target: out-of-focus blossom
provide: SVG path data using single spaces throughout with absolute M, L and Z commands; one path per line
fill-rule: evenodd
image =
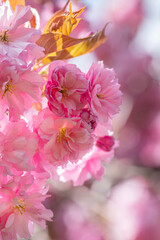
M 113 70 L 113 69 L 104 68 L 103 63 L 101 63 L 103 62 L 93 63 L 89 70 L 86 76 L 89 82 L 88 99 L 89 106 L 94 115 L 98 117 L 98 119 L 102 122 L 107 122 L 108 118 L 112 118 L 115 114 L 119 112 L 119 107 L 122 101 L 121 96 L 122 95 L 119 89 L 120 85 L 119 86 L 118 81 L 115 77 L 115 74 Z
M 45 162 L 45 159 L 54 165 L 65 165 L 68 161 L 75 162 L 91 149 L 93 145 L 93 138 L 91 134 L 81 125 L 81 119 L 77 117 L 78 118 L 60 118 L 56 116 L 47 108 L 43 110 L 38 114 L 39 115 L 34 117 L 34 127 L 40 139 L 40 145 L 42 145 L 42 150 L 44 157 L 43 157 Z
M 137 179 L 132 179 L 124 182 L 115 187 L 111 195 L 107 210 L 108 215 L 110 224 L 111 224 L 109 228 L 111 231 L 111 240 L 123 240 L 125 235 L 125 240 L 160 240 L 160 231 L 159 227 L 160 215 L 160 206 L 158 197 L 154 194 L 149 185 L 145 180 L 140 178 L 135 178 Z
M 143 136 L 143 145 L 141 149 L 140 156 L 141 163 L 148 166 L 153 167 L 159 167 L 160 165 L 160 123 L 160 115 L 158 112 L 156 117 L 156 114 L 148 126 L 147 137 Z
M 15 169 L 19 171 L 28 171 L 32 169 L 33 169 L 32 162 L 31 164 L 31 159 L 35 153 L 37 149 L 37 143 L 36 136 L 35 134 L 30 132 L 30 130 L 26 127 L 26 123 L 22 120 L 18 122 L 13 122 L 8 124 L 3 132 L 0 132 L 0 165 L 7 168 L 8 173 L 12 173 L 12 170 Z
M 39 224 L 43 228 L 45 228 L 45 220 L 51 221 L 53 214 L 51 210 L 46 209 L 42 203 L 48 196 L 44 194 L 46 194 L 46 189 L 39 184 L 35 183 L 33 177 L 30 175 L 24 175 L 26 176 L 15 177 L 7 182 L 0 187 L 0 202 L 1 200 L 0 209 L 0 227 L 1 239 L 6 240 L 11 239 L 17 240 L 18 237 L 23 238 L 31 238 L 31 234 L 33 234 L 33 223 Z
M 0 99 L 1 97 L 0 106 L 0 119 L 2 119 L 6 110 L 10 110 L 9 111 L 10 120 L 18 120 L 21 114 L 23 115 L 24 111 L 27 110 L 32 107 L 32 103 L 40 100 L 41 92 L 40 87 L 44 86 L 43 85 L 43 79 L 39 74 L 34 71 L 26 70 L 19 66 L 16 61 L 7 59 L 1 62 L 0 63 L 0 68 L 4 70 L 0 72 Z
M 54 226 L 50 229 L 51 235 L 53 232 L 53 236 L 55 236 L 56 234 L 57 239 L 70 240 L 76 240 L 74 239 L 83 240 L 106 240 L 103 228 L 97 219 L 96 220 L 94 215 L 90 215 L 89 211 L 81 206 L 75 203 L 70 201 L 67 202 L 63 202 L 63 205 L 61 204 L 58 209 L 55 207 L 56 212 L 55 215 L 55 219 Z
M 115 24 L 124 25 L 128 25 L 132 28 L 134 28 L 140 24 L 143 18 L 143 0 L 133 0 L 129 1 L 125 0 L 115 0 L 117 1 L 113 1 L 113 2 L 109 8 L 108 15 L 108 17 L 112 19 L 112 20 Z
M 31 20 L 33 15 L 29 6 L 25 7 L 18 5 L 17 4 L 16 9 L 14 13 L 9 3 L 9 1 L 7 1 L 1 6 L 0 7 L 0 58 L 2 59 L 7 56 L 10 58 L 15 59 L 19 64 L 26 63 L 24 64 L 29 64 L 35 60 L 43 56 L 43 49 L 36 44 L 36 41 L 39 39 L 41 32 L 37 30 L 30 28 L 25 28 L 23 24 L 30 20 Z
M 156 167 L 160 166 L 158 146 L 159 142 L 159 127 L 158 122 L 159 117 L 158 117 L 160 109 L 160 89 L 158 83 L 151 78 L 147 87 L 143 93 L 142 93 L 134 99 L 134 104 L 132 110 L 124 127 L 121 131 L 119 135 L 119 139 L 122 146 L 117 150 L 117 157 L 122 158 L 126 158 L 134 163 L 138 165 L 144 165 L 152 167 Z M 130 142 L 128 142 L 128 138 L 130 138 Z
M 57 61 L 56 63 L 52 63 L 50 66 L 49 71 L 49 79 L 46 86 L 46 91 L 45 91 L 47 99 L 48 99 L 48 104 L 51 111 L 60 116 L 68 116 L 75 115 L 77 111 L 82 109 L 86 102 L 85 94 L 87 90 L 88 84 L 86 79 L 83 73 L 73 64 L 66 64 L 65 62 L 61 61 Z

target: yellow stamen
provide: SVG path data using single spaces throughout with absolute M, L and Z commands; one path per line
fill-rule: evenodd
M 97 94 L 97 97 L 100 99 L 104 99 L 105 97 L 105 95 L 103 94 Z
M 62 85 L 62 90 L 58 91 L 61 93 L 62 93 L 63 97 L 67 97 L 68 95 L 67 91 L 69 90 L 65 87 L 63 86 Z
M 10 92 L 11 94 L 15 91 L 15 87 L 9 82 L 5 85 L 5 89 L 2 95 L 2 100 L 4 96 L 5 96 L 6 92 Z
M 8 42 L 9 41 L 8 38 L 7 31 L 3 31 L 5 32 L 0 32 L 0 41 L 4 42 Z
M 67 137 L 65 136 L 66 132 L 66 127 L 62 127 L 59 132 L 59 134 L 58 134 L 56 139 L 57 143 L 62 143 L 63 140 L 67 140 Z
M 26 205 L 22 199 L 19 199 L 17 204 L 14 205 L 13 208 L 16 212 L 21 214 L 22 215 L 26 210 Z

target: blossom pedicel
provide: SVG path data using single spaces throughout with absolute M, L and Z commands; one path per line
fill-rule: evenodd
M 43 30 L 43 34 L 38 30 L 33 22 L 34 17 L 30 6 L 25 6 L 25 1 L 18 1 L 9 0 L 0 2 L 0 103 L 0 218 L 0 240 L 16 240 L 20 238 L 32 238 L 34 222 L 45 229 L 45 220 L 51 221 L 53 216 L 52 212 L 44 207 L 42 203 L 48 196 L 46 184 L 49 177 L 65 181 L 71 180 L 74 185 L 80 185 L 93 176 L 100 180 L 104 172 L 103 162 L 107 162 L 114 156 L 114 149 L 117 144 L 112 135 L 112 127 L 110 121 L 119 110 L 121 98 L 118 81 L 113 70 L 104 67 L 102 62 L 94 63 L 89 70 L 87 74 L 82 72 L 76 65 L 62 61 L 91 51 L 105 41 L 104 29 L 97 33 L 81 39 L 71 38 L 70 34 L 80 21 L 78 17 L 85 8 L 73 13 L 70 4 L 68 13 L 66 10 L 69 0 L 63 9 L 51 18 Z M 59 20 L 62 20 L 62 25 L 59 25 Z M 77 51 L 81 47 L 82 52 Z M 60 39 L 64 42 L 62 46 Z

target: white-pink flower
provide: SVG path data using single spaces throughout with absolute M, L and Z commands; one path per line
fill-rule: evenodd
M 102 162 L 108 163 L 112 158 L 114 155 L 114 148 L 107 152 L 101 151 L 103 150 L 96 148 L 98 147 L 94 147 L 93 149 L 75 164 L 67 164 L 66 167 L 58 171 L 59 176 L 61 181 L 65 181 L 64 182 L 68 181 L 72 181 L 72 182 L 74 186 L 83 185 L 85 181 L 93 177 L 98 180 L 102 180 L 101 179 L 104 174 L 104 168 L 102 164 Z
M 37 141 L 36 136 L 35 134 L 30 132 L 30 130 L 26 127 L 26 123 L 22 120 L 18 122 L 12 122 L 8 124 L 3 132 L 0 132 L 0 166 L 6 167 L 8 172 L 8 173 L 12 173 L 13 169 L 20 171 L 28 171 L 33 169 L 32 161 L 31 161 L 37 149 Z
M 9 1 L 7 1 L 1 6 L 0 7 L 0 58 L 2 59 L 7 56 L 10 58 L 14 58 L 21 64 L 23 61 L 25 64 L 29 64 L 32 62 L 36 59 L 43 57 L 43 48 L 39 47 L 36 43 L 40 36 L 41 32 L 35 29 L 31 28 L 25 28 L 23 24 L 30 20 L 31 20 L 33 15 L 29 6 L 24 7 L 20 5 L 17 5 L 14 13 L 9 3 Z
M 98 117 L 98 118 L 101 122 L 105 122 L 114 115 L 119 112 L 119 107 L 122 101 L 121 96 L 122 95 L 120 90 L 119 89 L 120 85 L 118 83 L 118 79 L 115 78 L 115 74 L 113 69 L 104 68 L 103 62 L 93 63 L 89 70 L 86 76 L 89 82 L 88 97 L 88 103 L 90 108 L 94 115 Z
M 34 117 L 34 127 L 40 139 L 40 151 L 42 150 L 44 161 L 45 159 L 55 166 L 60 165 L 64 166 L 68 161 L 75 162 L 91 149 L 93 145 L 93 138 L 91 134 L 82 126 L 80 118 L 60 118 L 56 116 L 47 108 L 43 110 L 38 114 L 39 115 Z
M 49 195 L 46 195 L 47 189 L 41 186 L 41 184 L 34 181 L 34 177 L 28 174 L 24 176 L 18 176 L 11 179 L 5 184 L 3 184 L 0 188 L 0 235 L 1 239 L 6 240 L 17 240 L 19 236 L 19 238 L 26 238 L 26 239 L 30 238 L 33 233 L 33 223 L 39 224 L 43 228 L 45 228 L 45 220 L 51 221 L 53 214 L 51 210 L 46 209 L 42 203 Z
M 84 106 L 86 102 L 86 93 L 88 85 L 88 83 L 83 73 L 73 64 L 66 64 L 65 62 L 61 61 L 57 61 L 56 63 L 52 63 L 50 66 L 49 71 L 49 78 L 46 87 L 45 94 L 48 100 L 48 105 L 51 111 L 52 111 L 57 115 L 61 116 L 65 116 L 67 117 L 72 115 L 76 115 L 77 111 L 81 110 Z
M 0 69 L 4 69 L 0 73 L 0 119 L 2 119 L 6 110 L 9 110 L 9 114 L 10 120 L 18 120 L 21 114 L 23 115 L 24 111 L 27 110 L 32 107 L 32 105 L 35 101 L 39 101 L 41 97 L 41 89 L 40 89 L 43 85 L 43 79 L 37 72 L 23 69 L 23 68 L 18 65 L 17 64 L 15 60 L 11 60 L 7 59 L 1 62 L 0 63 Z
M 93 132 L 95 129 L 97 125 L 97 117 L 93 115 L 89 109 L 88 108 L 84 108 L 80 113 L 81 121 L 82 119 L 82 124 L 89 132 Z

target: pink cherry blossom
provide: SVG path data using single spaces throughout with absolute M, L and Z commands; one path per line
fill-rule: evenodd
M 119 112 L 119 107 L 121 103 L 121 95 L 122 95 L 119 89 L 120 85 L 119 86 L 118 81 L 115 77 L 115 74 L 113 69 L 104 68 L 103 63 L 101 63 L 103 62 L 93 63 L 89 70 L 86 76 L 89 82 L 88 99 L 89 106 L 94 115 L 98 117 L 101 122 L 105 122 L 114 115 Z
M 18 120 L 21 113 L 22 115 L 26 109 L 27 110 L 32 107 L 32 103 L 36 102 L 34 100 L 39 101 L 41 96 L 41 92 L 40 87 L 44 86 L 43 85 L 43 79 L 39 74 L 34 71 L 26 70 L 19 66 L 18 66 L 14 60 L 9 60 L 7 59 L 1 62 L 0 63 L 0 68 L 4 70 L 0 72 L 0 100 L 1 98 L 0 105 L 0 119 L 2 119 L 6 110 L 10 110 L 9 111 L 10 120 Z
M 46 89 L 45 93 L 48 100 L 48 105 L 51 111 L 60 116 L 68 116 L 75 115 L 75 112 L 82 109 L 86 102 L 85 94 L 87 90 L 88 84 L 88 83 L 83 73 L 73 64 L 66 64 L 65 62 L 61 61 L 57 61 L 56 63 L 52 63 L 50 66 L 49 71 L 49 81 L 47 82 Z
M 91 134 L 81 125 L 81 119 L 77 117 L 78 118 L 60 118 L 56 116 L 47 108 L 43 110 L 38 114 L 39 115 L 34 117 L 34 127 L 40 139 L 39 145 L 43 147 L 42 151 L 45 159 L 54 165 L 65 165 L 68 161 L 75 162 L 91 149 L 93 145 L 93 138 Z
M 19 171 L 27 171 L 33 169 L 32 163 L 31 160 L 37 149 L 37 142 L 35 134 L 30 132 L 30 130 L 26 127 L 26 123 L 22 120 L 18 122 L 12 122 L 8 124 L 3 132 L 0 132 L 0 157 L 1 155 L 0 161 L 0 165 L 7 168 L 8 172 L 8 173 L 12 172 L 13 168 Z
M 18 5 L 17 4 L 16 9 L 14 13 L 9 3 L 9 1 L 7 1 L 1 6 L 0 7 L 0 57 L 2 60 L 4 56 L 9 56 L 7 57 L 15 58 L 19 63 L 23 62 L 27 64 L 30 63 L 36 59 L 43 57 L 43 48 L 39 47 L 36 43 L 40 36 L 41 32 L 37 30 L 30 28 L 25 28 L 23 24 L 30 20 L 31 20 L 33 15 L 29 6 L 25 7 Z
M 1 203 L 0 206 L 0 230 L 1 236 L 3 240 L 17 240 L 18 237 L 23 238 L 31 238 L 31 234 L 33 234 L 33 223 L 39 224 L 43 228 L 45 228 L 45 220 L 51 221 L 53 214 L 50 210 L 46 209 L 42 203 L 48 196 L 46 193 L 47 189 L 42 187 L 39 183 L 34 182 L 34 178 L 28 174 L 29 175 L 15 177 L 7 182 L 0 187 L 0 199 Z

